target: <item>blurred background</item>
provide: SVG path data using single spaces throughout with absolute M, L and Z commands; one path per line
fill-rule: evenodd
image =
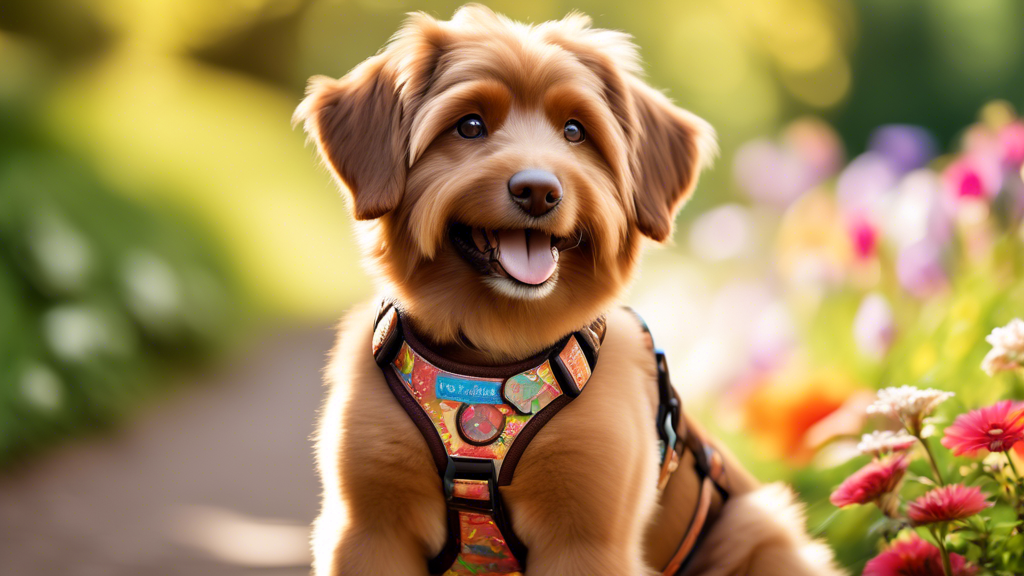
M 316 514 L 318 494 L 309 438 L 321 396 L 320 371 L 339 315 L 373 290 L 361 269 L 343 201 L 290 117 L 311 74 L 340 76 L 380 48 L 412 9 L 447 19 L 460 2 L 389 0 L 0 0 L 0 534 L 2 574 L 307 574 L 307 526 Z M 809 505 L 810 529 L 830 542 L 855 574 L 874 550 L 865 534 L 878 512 L 860 508 L 838 514 L 826 501 L 830 490 L 861 462 L 853 448 L 873 389 L 909 383 L 957 391 L 951 411 L 1001 397 L 1024 398 L 1024 386 L 1011 375 L 988 380 L 979 368 L 989 330 L 1023 314 L 1024 126 L 1015 114 L 1024 107 L 1024 4 L 1016 0 L 654 0 L 649 2 L 496 0 L 486 4 L 514 19 L 539 22 L 580 9 L 599 26 L 626 30 L 640 45 L 650 82 L 717 127 L 723 153 L 680 218 L 673 245 L 651 250 L 628 301 L 647 318 L 691 410 L 727 441 L 761 479 L 792 481 Z

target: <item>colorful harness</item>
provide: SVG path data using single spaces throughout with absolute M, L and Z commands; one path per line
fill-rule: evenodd
M 520 576 L 526 565 L 527 548 L 516 538 L 498 488 L 510 484 L 519 459 L 534 436 L 562 407 L 581 394 L 595 369 L 606 326 L 604 317 L 569 335 L 547 351 L 529 359 L 505 366 L 473 366 L 450 361 L 424 346 L 403 321 L 395 304 L 385 299 L 377 313 L 371 351 L 393 393 L 426 439 L 441 478 L 447 509 L 448 538 L 440 553 L 428 562 L 429 572 L 446 576 Z M 707 524 L 715 488 L 724 502 L 726 494 L 721 456 L 693 433 L 679 434 L 682 415 L 680 404 L 668 378 L 664 354 L 656 350 L 659 390 L 658 431 L 663 456 L 658 489 L 664 489 L 685 448 L 692 450 L 702 484 L 697 510 L 676 554 L 663 573 L 667 576 L 679 575 Z M 641 319 L 644 332 L 651 334 Z

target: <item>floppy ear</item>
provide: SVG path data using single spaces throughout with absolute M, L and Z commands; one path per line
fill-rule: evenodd
M 405 190 L 410 119 L 419 105 L 438 55 L 441 31 L 437 21 L 423 14 L 413 14 L 383 51 L 360 64 L 347 75 L 337 80 L 321 76 L 310 79 L 305 99 L 295 111 L 294 121 L 305 121 L 305 129 L 341 186 L 349 191 L 354 217 L 358 220 L 376 219 L 397 207 Z
M 405 184 L 405 147 L 401 137 L 399 101 L 393 75 L 388 73 L 380 56 L 376 56 L 340 80 L 318 77 L 311 79 L 307 97 L 296 112 L 296 118 L 305 118 L 305 128 L 334 175 L 351 196 L 354 217 L 358 220 L 377 218 L 395 208 L 401 199 Z
M 708 123 L 689 112 L 676 107 L 662 94 L 638 79 L 630 78 L 630 84 L 640 136 L 636 141 L 633 162 L 635 177 L 635 192 L 634 199 L 639 230 L 645 235 L 659 242 L 667 240 L 672 232 L 675 215 L 694 190 L 700 172 L 713 158 L 717 150 L 714 130 Z

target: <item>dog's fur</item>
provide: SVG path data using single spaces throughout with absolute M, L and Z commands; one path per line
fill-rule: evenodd
M 449 22 L 413 14 L 386 48 L 339 80 L 314 78 L 297 113 L 333 173 L 347 191 L 370 269 L 402 306 L 404 319 L 437 351 L 462 362 L 499 363 L 531 356 L 607 311 L 608 329 L 600 360 L 585 392 L 540 430 L 521 460 L 512 484 L 502 489 L 517 534 L 529 548 L 528 575 L 651 575 L 666 563 L 695 507 L 696 478 L 658 505 L 656 439 L 653 422 L 657 398 L 652 354 L 634 318 L 613 306 L 634 275 L 645 237 L 662 242 L 670 237 L 675 213 L 695 188 L 698 173 L 715 152 L 714 133 L 704 121 L 678 108 L 640 80 L 636 48 L 624 33 L 591 28 L 588 18 L 578 15 L 532 27 L 515 23 L 474 4 L 459 10 Z M 344 320 L 326 376 L 331 390 L 320 421 L 317 454 L 324 487 L 323 508 L 314 531 L 315 575 L 426 575 L 426 559 L 438 553 L 445 540 L 444 505 L 431 455 L 420 433 L 392 395 L 370 353 L 372 303 L 355 308 Z M 727 455 L 734 494 L 697 552 L 690 574 L 837 574 L 827 549 L 804 535 L 801 514 L 787 489 L 760 486 Z M 447 235 L 453 222 L 485 229 L 536 229 L 576 242 L 561 254 L 556 275 L 539 288 L 483 275 L 460 258 Z M 508 199 L 509 176 L 528 168 L 548 169 L 561 181 L 565 197 L 555 210 L 535 219 Z M 454 123 L 467 114 L 478 114 L 487 126 L 487 138 L 466 141 L 455 134 Z M 562 127 L 571 118 L 585 125 L 587 140 L 572 145 L 563 138 Z

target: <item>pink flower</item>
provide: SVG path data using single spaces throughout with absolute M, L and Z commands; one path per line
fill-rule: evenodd
M 1002 176 L 998 161 L 992 161 L 986 156 L 979 154 L 967 154 L 959 158 L 947 167 L 942 176 L 947 190 L 955 199 L 978 199 L 985 200 L 996 196 L 1002 185 Z
M 1007 125 L 1000 130 L 998 137 L 1003 154 L 1003 162 L 1011 168 L 1015 168 L 1024 163 L 1024 123 L 1018 121 Z
M 863 216 L 859 215 L 855 215 L 849 219 L 848 228 L 851 243 L 855 257 L 859 260 L 864 260 L 870 258 L 875 254 L 879 236 L 877 228 L 870 220 Z
M 951 450 L 955 456 L 966 455 L 972 456 L 983 450 L 991 452 L 1005 452 L 1018 442 L 1024 439 L 1024 403 L 1015 402 L 1010 400 L 1003 400 L 991 406 L 971 411 L 957 417 L 952 425 L 945 429 L 945 435 L 941 441 L 942 445 Z
M 784 146 L 795 153 L 801 159 L 808 168 L 816 184 L 835 175 L 842 166 L 845 158 L 845 153 L 842 141 L 832 126 L 820 119 L 812 117 L 804 117 L 794 121 L 786 127 L 781 136 L 781 141 Z
M 854 504 L 864 504 L 878 501 L 883 497 L 896 490 L 904 475 L 909 462 L 903 453 L 882 460 L 872 461 L 846 479 L 831 495 L 830 502 L 837 507 L 843 507 Z
M 890 547 L 868 562 L 865 566 L 862 576 L 937 576 L 943 574 L 941 554 L 936 546 L 914 535 L 910 539 L 894 541 Z M 963 557 L 957 554 L 950 554 L 951 566 L 953 570 L 953 576 L 972 576 L 978 569 L 968 565 Z
M 909 504 L 907 508 L 907 516 L 916 525 L 920 525 L 952 521 L 972 516 L 993 505 L 985 500 L 985 496 L 978 487 L 968 487 L 958 484 L 952 484 L 942 487 L 933 489 Z
M 739 148 L 734 157 L 733 173 L 737 183 L 754 200 L 784 207 L 795 201 L 798 197 L 815 186 L 820 181 L 815 176 L 811 167 L 795 152 L 766 139 L 759 139 L 748 142 Z

